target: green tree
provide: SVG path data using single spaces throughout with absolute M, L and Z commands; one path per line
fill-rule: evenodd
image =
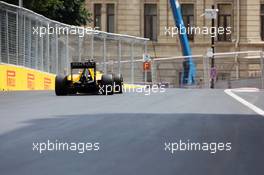
M 91 15 L 87 10 L 85 7 L 85 0 L 24 0 L 23 3 L 23 7 L 24 7 L 31 10 L 35 12 L 43 15 L 51 19 L 59 21 L 63 23 L 69 24 L 72 25 L 85 25 L 91 21 Z M 18 5 L 18 0 L 3 0 L 5 1 L 12 4 Z

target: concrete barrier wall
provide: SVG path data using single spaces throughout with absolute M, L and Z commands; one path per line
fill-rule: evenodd
M 6 64 L 0 64 L 0 90 L 5 91 L 27 90 L 54 90 L 55 86 L 55 75 L 39 71 L 36 70 L 23 67 Z

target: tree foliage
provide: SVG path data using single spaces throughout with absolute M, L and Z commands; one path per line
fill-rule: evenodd
M 85 7 L 85 0 L 23 0 L 23 7 L 24 7 L 31 10 L 35 12 L 43 15 L 51 19 L 59 21 L 63 23 L 69 24 L 72 25 L 85 25 L 89 22 L 91 21 L 91 15 L 87 10 Z M 5 1 L 12 4 L 18 5 L 18 0 L 3 0 Z

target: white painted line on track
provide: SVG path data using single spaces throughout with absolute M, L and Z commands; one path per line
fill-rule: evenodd
M 238 88 L 234 89 L 230 89 L 234 92 L 257 92 L 261 91 L 257 88 Z
M 249 108 L 258 114 L 264 117 L 264 112 L 263 110 L 256 106 L 251 103 L 250 103 L 244 99 L 240 97 L 234 93 L 232 92 L 234 91 L 241 92 L 241 90 L 239 89 L 228 89 L 224 90 L 224 92 L 233 98 Z M 258 92 L 256 91 L 258 90 L 254 91 L 251 89 L 250 89 L 247 91 L 244 89 L 243 88 L 243 92 Z

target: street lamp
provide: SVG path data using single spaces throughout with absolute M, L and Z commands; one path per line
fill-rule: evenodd
M 207 54 L 210 55 L 211 61 L 211 69 L 210 73 L 211 77 L 211 83 L 210 88 L 212 88 L 212 90 L 215 86 L 214 82 L 215 82 L 216 75 L 215 60 L 214 56 L 215 50 L 215 19 L 217 18 L 217 14 L 218 10 L 217 8 L 216 10 L 214 5 L 212 5 L 212 9 L 205 9 L 205 14 L 204 14 L 206 18 L 206 19 L 210 19 L 212 20 L 211 22 L 212 26 L 211 41 L 211 49 L 209 49 L 212 54 Z
M 19 0 L 19 7 L 23 7 L 23 0 Z

